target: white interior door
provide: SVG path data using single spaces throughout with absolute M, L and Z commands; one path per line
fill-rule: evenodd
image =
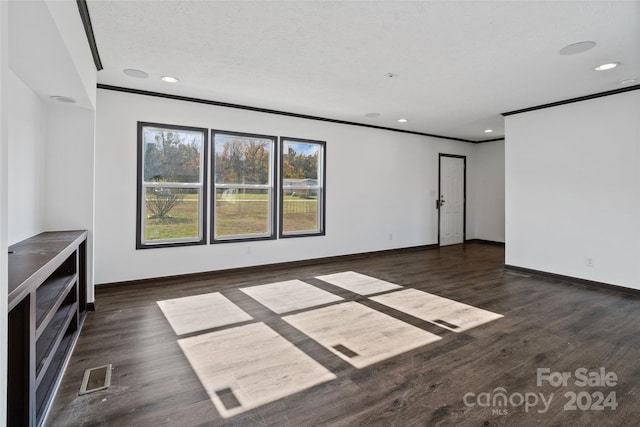
M 440 211 L 439 218 L 439 240 L 441 246 L 463 243 L 464 241 L 465 199 L 465 158 L 444 156 L 440 156 L 440 188 L 439 207 Z

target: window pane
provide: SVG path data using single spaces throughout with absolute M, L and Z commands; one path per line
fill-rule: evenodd
M 203 150 L 203 132 L 197 132 L 178 130 L 160 129 L 146 126 L 143 130 L 144 168 L 144 182 L 172 182 L 195 183 L 201 182 L 201 154 Z
M 283 145 L 283 174 L 284 184 L 305 186 L 309 185 L 318 186 L 318 172 L 320 157 L 320 145 L 297 142 L 291 142 L 285 141 Z
M 266 185 L 270 183 L 270 158 L 273 141 L 269 139 L 223 134 L 215 134 L 215 183 L 238 184 L 255 184 Z
M 282 138 L 281 143 L 281 155 L 282 171 L 281 186 L 282 190 L 281 211 L 281 235 L 286 236 L 320 234 L 324 233 L 323 227 L 322 208 L 324 202 L 323 197 L 323 172 L 322 167 L 324 160 L 324 142 L 289 139 Z
M 215 238 L 236 237 L 246 237 L 267 236 L 271 234 L 270 219 L 271 203 L 269 190 L 265 189 L 220 188 L 216 190 L 215 223 Z
M 319 227 L 318 202 L 318 190 L 310 190 L 304 196 L 303 194 L 297 195 L 285 194 L 283 199 L 282 212 L 283 233 L 302 233 L 307 232 L 316 233 L 320 231 Z
M 147 187 L 145 195 L 145 238 L 147 242 L 181 239 L 200 239 L 199 222 L 200 191 L 196 188 L 187 188 Z
M 275 138 L 263 135 L 255 135 L 212 130 L 214 153 L 214 170 L 212 176 L 215 188 L 215 204 L 214 209 L 213 240 L 255 239 L 273 238 L 275 230 L 273 223 L 274 213 L 273 186 Z

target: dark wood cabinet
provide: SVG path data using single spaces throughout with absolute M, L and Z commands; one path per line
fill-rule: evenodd
M 38 426 L 43 423 L 78 335 L 86 314 L 87 304 L 86 231 L 44 232 L 9 247 L 8 270 L 9 285 L 8 306 L 9 311 L 8 330 L 7 426 Z

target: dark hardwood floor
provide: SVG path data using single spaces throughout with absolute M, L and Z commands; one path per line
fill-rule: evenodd
M 96 312 L 89 313 L 47 422 L 50 426 L 157 426 L 161 425 L 270 426 L 534 426 L 628 426 L 640 424 L 640 297 L 632 294 L 504 271 L 504 248 L 480 244 L 469 244 L 438 249 L 389 254 L 290 268 L 223 274 L 186 281 L 173 279 L 132 287 L 97 289 Z M 221 418 L 177 343 L 177 338 L 155 301 L 200 294 L 217 291 L 266 324 L 332 372 L 338 378 L 228 419 Z M 351 301 L 357 301 L 442 337 L 439 341 L 361 369 L 353 367 L 238 290 L 242 287 L 298 278 Z M 317 276 L 350 270 L 441 296 L 504 315 L 505 317 L 460 333 L 451 332 L 313 278 Z M 84 369 L 113 363 L 111 388 L 78 397 Z M 601 367 L 617 375 L 616 386 L 578 386 L 575 370 L 598 371 Z M 549 368 L 551 372 L 570 372 L 567 385 L 537 384 L 537 368 Z M 593 406 L 613 392 L 618 408 L 598 410 Z M 574 392 L 580 407 L 566 409 Z M 508 398 L 505 407 L 500 399 L 492 401 L 501 390 Z M 522 398 L 530 400 L 531 407 L 517 406 Z M 546 412 L 540 396 L 547 400 L 554 394 Z

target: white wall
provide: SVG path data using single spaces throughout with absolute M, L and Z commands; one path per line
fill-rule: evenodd
M 497 242 L 505 242 L 505 150 L 505 144 L 503 140 L 478 144 L 475 153 L 473 161 L 474 168 L 471 185 L 473 189 L 474 203 L 475 238 L 485 240 Z
M 45 3 L 51 15 L 53 21 L 60 35 L 62 42 L 60 45 L 64 47 L 68 54 L 70 61 L 73 66 L 75 82 L 80 82 L 81 86 L 76 84 L 77 91 L 88 98 L 89 102 L 85 107 L 95 110 L 97 74 L 91 51 L 87 39 L 77 5 L 76 1 L 45 0 Z
M 97 101 L 96 144 L 96 174 L 95 283 L 105 283 L 290 261 L 395 248 L 433 244 L 437 242 L 437 213 L 435 206 L 438 178 L 438 153 L 463 154 L 472 158 L 476 145 L 447 140 L 275 115 L 103 90 L 99 90 Z M 322 140 L 327 141 L 327 199 L 326 236 L 216 245 L 136 250 L 136 121 L 144 121 Z M 468 199 L 468 237 L 473 238 L 473 196 Z M 247 246 L 251 246 L 251 254 L 247 254 Z
M 506 263 L 512 265 L 611 284 L 640 289 L 640 90 L 506 117 Z M 593 267 L 586 266 L 586 258 L 593 258 Z
M 34 235 L 42 231 L 44 180 L 45 124 L 46 107 L 43 101 L 10 70 L 8 76 L 9 123 L 8 136 L 9 140 L 8 155 L 10 159 L 8 167 L 9 191 L 8 203 L 9 209 L 8 225 L 9 229 L 8 240 L 10 245 Z
M 46 140 L 44 173 L 45 177 L 43 204 L 46 208 L 46 214 L 42 217 L 43 230 L 71 230 L 88 229 L 87 248 L 88 261 L 93 259 L 94 199 L 94 181 L 93 177 L 94 163 L 95 111 L 59 104 L 48 106 L 46 120 L 47 136 Z M 93 266 L 90 261 L 87 266 L 88 283 L 93 284 Z M 89 286 L 87 299 L 93 302 L 93 286 Z

